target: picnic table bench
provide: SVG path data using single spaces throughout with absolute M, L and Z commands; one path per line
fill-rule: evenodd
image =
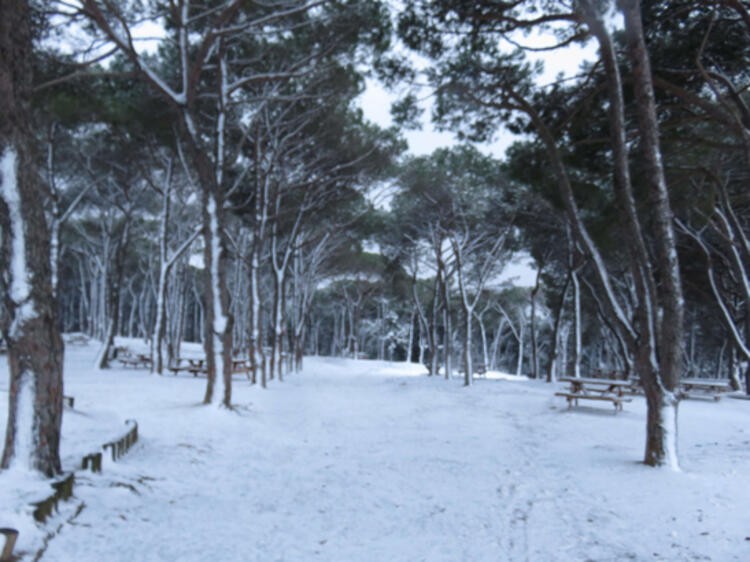
M 166 367 L 176 376 L 181 370 L 193 374 L 194 377 L 207 372 L 207 368 L 205 364 L 205 360 L 200 358 L 177 358 L 174 363 Z
M 244 374 L 249 378 L 251 377 L 250 370 L 250 361 L 246 359 L 234 359 L 232 363 L 232 374 Z
M 86 345 L 90 342 L 90 338 L 86 334 L 78 332 L 80 333 L 75 333 L 67 335 L 64 339 L 66 344 L 79 345 Z
M 151 367 L 151 359 L 149 355 L 143 354 L 133 354 L 128 351 L 124 353 L 118 353 L 116 359 L 119 362 L 124 366 L 132 366 L 136 368 L 141 367 Z
M 632 383 L 628 381 L 609 379 L 586 378 L 580 377 L 564 377 L 559 381 L 569 383 L 570 387 L 568 391 L 562 391 L 554 393 L 557 396 L 565 397 L 570 409 L 573 405 L 578 406 L 578 401 L 582 399 L 592 400 L 607 401 L 612 402 L 616 412 L 623 409 L 622 402 L 630 402 L 632 399 L 625 396 L 625 391 L 630 389 Z
M 713 379 L 687 378 L 682 378 L 680 382 L 679 392 L 680 398 L 697 398 L 695 397 L 710 398 L 717 401 L 721 398 L 723 393 L 727 393 L 732 391 L 731 386 L 727 380 Z
M 176 375 L 181 371 L 191 373 L 195 376 L 207 373 L 207 367 L 205 359 L 199 358 L 179 358 L 171 365 L 167 369 Z M 250 365 L 248 360 L 244 359 L 232 359 L 232 374 L 244 374 L 250 377 Z

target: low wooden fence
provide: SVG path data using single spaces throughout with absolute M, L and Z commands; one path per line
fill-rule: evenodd
M 32 514 L 35 520 L 40 523 L 45 523 L 47 519 L 58 511 L 58 505 L 60 501 L 65 501 L 72 497 L 75 483 L 75 473 L 72 472 L 57 480 L 53 481 L 51 485 L 54 491 L 50 496 L 43 500 L 31 504 L 33 509 Z M 126 453 L 138 440 L 138 423 L 134 420 L 125 420 L 130 429 L 119 439 L 106 443 L 101 447 L 105 451 L 110 448 L 113 462 L 115 462 Z M 13 551 L 19 533 L 16 529 L 8 528 L 0 528 L 0 534 L 5 540 L 0 553 L 0 562 L 9 562 L 14 560 Z M 103 456 L 102 452 L 96 452 L 83 456 L 81 464 L 81 470 L 90 470 L 95 473 L 101 472 Z

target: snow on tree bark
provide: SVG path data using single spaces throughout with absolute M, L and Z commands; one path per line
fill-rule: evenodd
M 622 4 L 629 55 L 631 62 L 642 151 L 647 171 L 645 178 L 651 194 L 654 241 L 657 257 L 655 268 L 659 274 L 660 284 L 656 287 L 660 310 L 655 312 L 654 322 L 657 326 L 657 346 L 658 368 L 654 378 L 658 386 L 659 406 L 659 423 L 649 427 L 646 451 L 646 463 L 653 465 L 665 464 L 674 469 L 678 468 L 676 444 L 677 434 L 677 398 L 675 394 L 682 368 L 682 349 L 684 326 L 684 305 L 673 223 L 673 216 L 661 156 L 658 125 L 649 56 L 646 46 L 640 11 L 640 0 L 624 0 Z M 653 354 L 650 362 L 654 363 Z
M 0 3 L 0 105 L 3 109 L 0 119 L 0 227 L 2 231 L 2 274 L 7 283 L 5 324 L 3 329 L 8 345 L 8 359 L 10 375 L 9 407 L 2 466 L 33 470 L 49 476 L 60 472 L 59 444 L 62 415 L 62 370 L 63 346 L 59 332 L 51 281 L 50 240 L 43 207 L 46 195 L 35 171 L 36 164 L 32 152 L 33 137 L 30 130 L 31 48 L 30 10 L 27 1 L 8 0 Z
M 626 226 L 630 241 L 629 249 L 631 268 L 638 300 L 634 325 L 619 323 L 635 361 L 636 370 L 644 387 L 648 406 L 645 463 L 654 466 L 665 465 L 678 470 L 676 443 L 677 400 L 674 390 L 679 380 L 681 367 L 683 324 L 683 300 L 669 198 L 662 164 L 650 64 L 641 21 L 639 0 L 625 0 L 620 4 L 624 15 L 629 58 L 631 65 L 641 146 L 646 168 L 645 179 L 652 199 L 650 220 L 657 259 L 652 261 L 648 253 L 636 207 L 629 172 L 622 83 L 612 40 L 601 16 L 589 0 L 580 0 L 582 17 L 598 40 L 607 78 L 610 101 L 610 118 L 614 159 L 614 184 L 616 196 L 624 212 Z M 606 292 L 608 311 L 618 310 L 613 293 Z M 658 272 L 660 281 L 658 287 L 654 280 L 654 271 Z

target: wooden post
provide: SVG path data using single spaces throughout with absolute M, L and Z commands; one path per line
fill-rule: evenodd
M 5 536 L 5 542 L 1 552 L 0 550 L 0 562 L 9 562 L 13 560 L 13 550 L 19 533 L 16 529 L 8 528 L 0 528 L 0 535 Z

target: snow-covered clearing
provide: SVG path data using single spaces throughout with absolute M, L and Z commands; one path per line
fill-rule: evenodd
M 42 529 L 34 527 L 18 488 L 19 476 L 0 472 L 0 525 L 21 528 L 17 551 L 34 552 L 41 547 L 44 534 L 59 528 L 40 559 L 44 561 L 334 561 L 491 561 L 750 560 L 750 401 L 689 401 L 681 403 L 679 444 L 683 471 L 655 470 L 639 464 L 644 444 L 644 402 L 637 397 L 618 415 L 605 402 L 569 410 L 552 385 L 509 377 L 477 380 L 473 388 L 463 388 L 460 381 L 426 377 L 420 366 L 369 361 L 307 358 L 305 371 L 263 391 L 238 377 L 234 385 L 235 412 L 199 405 L 206 381 L 187 375 L 158 377 L 141 370 L 115 368 L 101 373 L 92 368 L 96 348 L 68 346 L 66 353 L 66 393 L 75 397 L 75 410 L 65 409 L 63 450 L 64 466 L 72 470 L 82 455 L 125 431 L 125 419 L 134 418 L 139 422 L 140 442 L 116 464 L 106 458 L 102 475 L 79 472 L 75 499 Z M 0 430 L 4 431 L 7 403 L 7 366 L 0 364 Z

